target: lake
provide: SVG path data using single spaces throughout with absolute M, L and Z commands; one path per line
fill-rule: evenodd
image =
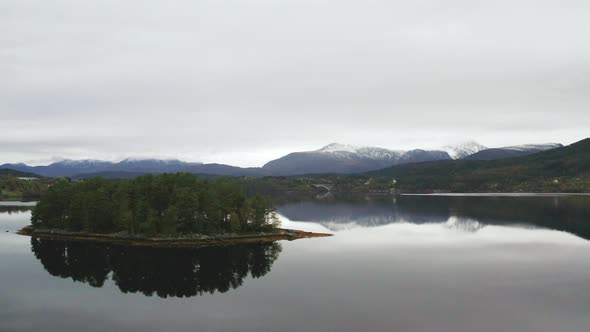
M 483 196 L 474 195 L 371 197 L 336 197 L 324 195 L 316 199 L 291 201 L 277 207 L 284 227 L 334 233 L 333 237 L 307 239 L 266 244 L 194 249 L 137 248 L 50 240 L 34 240 L 13 233 L 30 222 L 30 203 L 0 203 L 0 331 L 318 331 L 512 331 L 589 331 L 590 322 L 590 196 L 549 195 Z

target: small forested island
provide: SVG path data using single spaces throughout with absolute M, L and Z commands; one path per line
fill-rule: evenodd
M 111 180 L 95 178 L 73 182 L 67 179 L 58 179 L 41 198 L 32 211 L 31 226 L 26 227 L 18 233 L 35 237 L 122 243 L 137 245 L 147 245 L 170 246 L 224 244 L 248 242 L 269 242 L 278 240 L 325 236 L 330 234 L 313 233 L 279 228 L 280 222 L 268 201 L 258 195 L 248 198 L 234 181 L 227 179 L 202 179 L 187 173 L 148 175 L 126 180 Z

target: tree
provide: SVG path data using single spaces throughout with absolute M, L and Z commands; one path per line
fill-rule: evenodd
M 33 212 L 32 222 L 34 227 L 105 233 L 124 231 L 131 235 L 139 233 L 149 236 L 166 235 L 180 233 L 209 233 L 255 231 L 277 227 L 278 221 L 267 201 L 258 195 L 249 200 L 234 180 L 224 179 L 200 179 L 191 174 L 180 173 L 176 174 L 148 175 L 129 180 L 108 180 L 97 178 L 73 182 L 63 179 L 57 181 L 41 199 Z
M 240 232 L 242 227 L 238 213 L 234 212 L 232 212 L 230 216 L 230 231 L 233 232 Z
M 267 218 L 268 210 L 268 206 L 265 200 L 260 196 L 256 195 L 250 202 L 250 211 L 251 215 L 250 218 L 250 227 L 254 230 L 260 230 L 265 225 Z

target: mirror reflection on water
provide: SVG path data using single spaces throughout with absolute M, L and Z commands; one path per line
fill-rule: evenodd
M 147 296 L 156 295 L 160 297 L 189 297 L 218 292 L 223 293 L 241 286 L 247 277 L 260 278 L 269 272 L 273 263 L 279 256 L 282 246 L 278 243 L 248 244 L 193 249 L 187 248 L 160 248 L 108 245 L 102 244 L 32 238 L 31 243 L 31 250 L 49 274 L 53 276 L 70 279 L 88 284 L 93 287 L 102 287 L 107 279 L 112 279 L 122 293 L 141 293 Z
M 386 225 L 407 223 L 419 225 L 430 224 L 441 224 L 459 229 L 475 231 L 488 225 L 502 225 L 525 228 L 542 228 L 567 232 L 585 239 L 590 239 L 590 196 L 580 195 L 556 196 L 539 195 L 517 196 L 495 196 L 485 195 L 479 196 L 433 195 L 409 195 L 396 197 L 384 196 L 336 198 L 332 196 L 319 200 L 288 203 L 280 206 L 278 211 L 290 220 L 302 221 L 320 224 L 329 230 L 336 232 L 361 227 L 377 227 Z
M 272 330 L 356 331 L 360 330 L 499 331 L 586 331 L 590 323 L 587 306 L 590 300 L 590 196 L 419 196 L 335 197 L 329 194 L 319 198 L 285 201 L 277 206 L 284 227 L 335 233 L 334 237 L 261 244 L 199 248 L 147 248 L 29 238 L 13 233 L 29 223 L 30 206 L 0 202 L 0 279 L 4 281 L 0 287 L 0 331 L 35 331 L 41 329 L 72 331 L 93 329 L 89 321 L 100 321 L 95 330 L 238 330 L 249 331 Z

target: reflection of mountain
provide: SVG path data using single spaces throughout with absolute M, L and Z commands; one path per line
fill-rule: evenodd
M 544 196 L 530 197 L 501 197 L 485 196 L 481 197 L 451 196 L 402 196 L 395 198 L 376 197 L 371 199 L 319 200 L 286 204 L 278 207 L 278 212 L 291 220 L 317 222 L 335 231 L 356 225 L 367 227 L 383 225 L 398 222 L 421 223 L 446 223 L 454 228 L 465 230 L 471 230 L 480 228 L 487 224 L 503 225 L 510 224 L 527 224 L 539 227 L 568 232 L 590 240 L 590 196 L 568 196 L 550 197 Z
M 377 197 L 373 199 L 356 199 L 320 201 L 308 201 L 282 205 L 277 208 L 278 212 L 291 220 L 315 222 L 326 225 L 337 223 L 342 224 L 357 224 L 361 226 L 376 226 L 405 221 L 416 223 L 442 223 L 447 221 L 450 216 L 448 209 L 443 205 L 431 204 L 426 205 L 418 204 L 413 204 L 413 201 L 405 200 L 403 204 L 399 204 L 400 199 L 384 198 Z
M 200 248 L 157 248 L 114 246 L 108 245 L 32 238 L 31 243 L 33 253 L 51 275 L 86 283 L 94 287 L 102 287 L 109 276 L 123 293 L 142 293 L 148 296 L 155 294 L 160 297 L 188 297 L 217 292 L 223 293 L 241 286 L 248 275 L 254 278 L 262 277 L 270 271 L 272 265 L 282 251 L 279 243 L 255 244 Z

